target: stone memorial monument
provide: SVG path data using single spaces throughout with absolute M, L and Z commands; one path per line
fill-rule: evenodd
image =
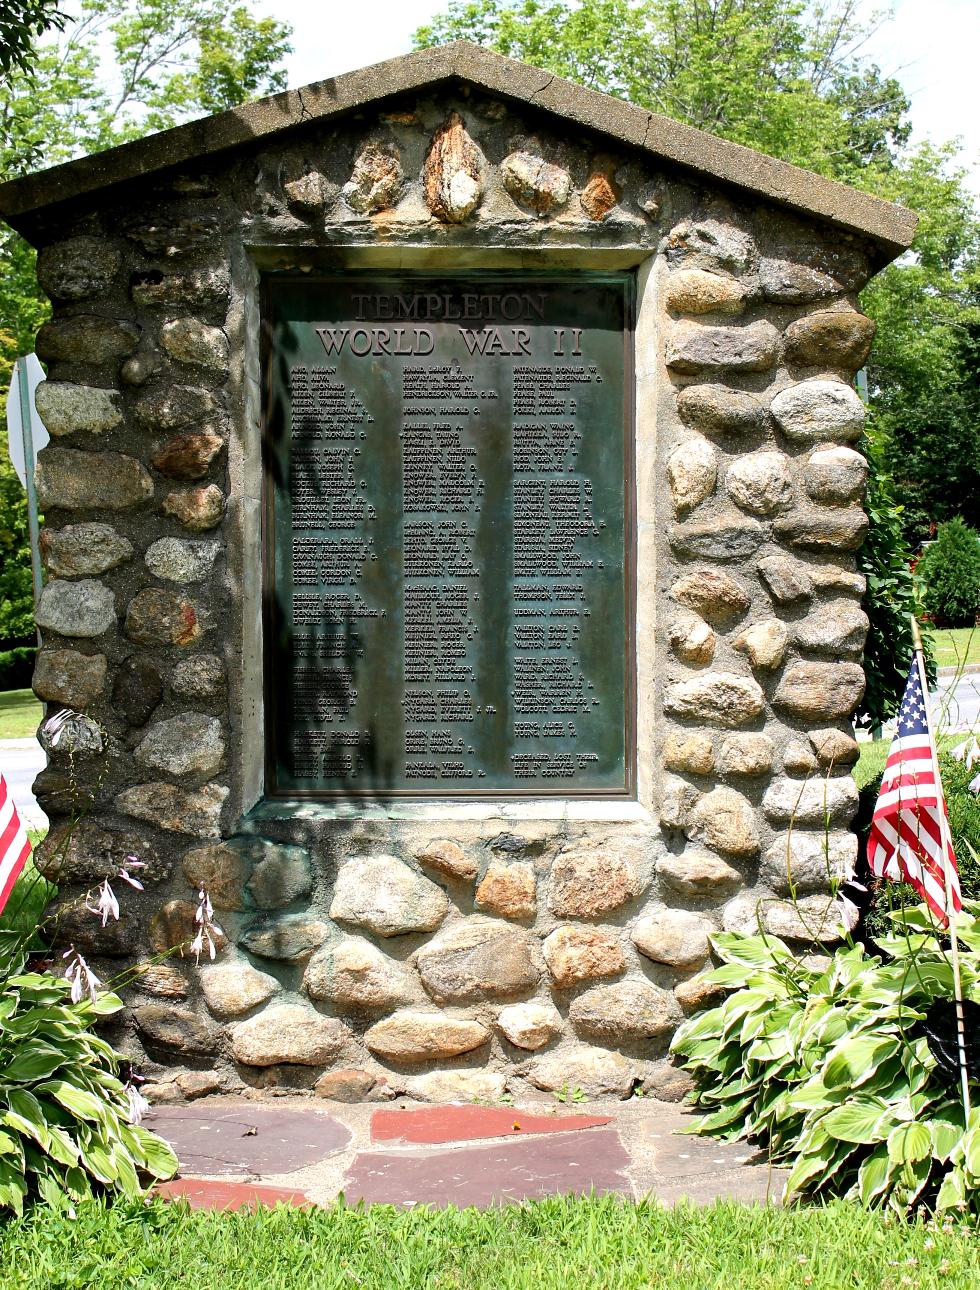
M 421 52 L 179 128 L 0 187 L 0 213 L 39 249 L 38 276 L 54 307 L 36 342 L 49 373 L 36 402 L 52 438 L 37 467 L 46 572 L 34 689 L 52 711 L 70 709 L 36 789 L 53 827 L 39 858 L 66 908 L 58 934 L 91 956 L 101 977 L 140 964 L 116 1040 L 149 1072 L 161 1097 L 251 1086 L 313 1087 L 328 1096 L 467 1098 L 565 1088 L 626 1096 L 637 1085 L 669 1099 L 685 1088 L 666 1056 L 677 1022 L 709 1000 L 710 934 L 760 925 L 796 941 L 833 942 L 842 916 L 826 893 L 855 858 L 852 713 L 863 691 L 864 582 L 854 562 L 865 533 L 862 403 L 850 386 L 875 330 L 855 302 L 869 276 L 910 244 L 912 213 L 465 43 Z M 126 891 L 118 923 L 73 915 L 70 900 L 134 854 L 144 860 L 145 893 Z M 222 930 L 215 962 L 187 955 L 202 886 Z

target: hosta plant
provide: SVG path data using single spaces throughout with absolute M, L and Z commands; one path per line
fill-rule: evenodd
M 672 1048 L 695 1079 L 694 1103 L 707 1112 L 694 1130 L 730 1139 L 753 1139 L 766 1148 L 773 1162 L 791 1164 L 787 1191 L 798 1196 L 842 1196 L 904 1212 L 914 1208 L 965 1212 L 980 1218 L 980 1083 L 971 1083 L 973 1108 L 966 1122 L 955 1061 L 937 1064 L 927 1033 L 938 1014 L 949 1015 L 954 981 L 946 943 L 937 934 L 925 905 L 896 911 L 893 932 L 877 941 L 884 957 L 869 955 L 861 944 L 844 946 L 823 962 L 797 957 L 776 937 L 718 934 L 713 945 L 723 964 L 708 978 L 732 991 L 719 1006 L 687 1020 L 677 1033 Z M 980 1001 L 980 903 L 971 902 L 957 921 L 964 993 L 971 1009 Z
M 145 1183 L 173 1175 L 178 1163 L 168 1146 L 135 1122 L 133 1103 L 139 1097 L 119 1079 L 119 1060 L 109 1044 L 93 1032 L 95 1022 L 123 1008 L 120 998 L 104 991 L 72 1000 L 72 982 L 46 973 L 23 971 L 0 980 L 0 1211 L 22 1212 L 26 1201 L 39 1198 L 62 1206 L 104 1190 L 140 1196 Z

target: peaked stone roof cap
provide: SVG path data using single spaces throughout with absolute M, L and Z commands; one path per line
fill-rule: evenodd
M 405 92 L 456 81 L 550 112 L 692 173 L 866 236 L 878 244 L 882 263 L 909 247 L 917 221 L 915 213 L 753 150 L 487 50 L 466 40 L 423 50 L 269 97 L 0 185 L 0 215 L 28 236 L 35 217 L 49 207 L 93 195 L 106 188 L 228 151 L 316 121 L 325 121 Z

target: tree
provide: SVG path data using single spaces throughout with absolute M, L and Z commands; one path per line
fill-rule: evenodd
M 245 4 L 230 8 L 220 0 L 81 0 L 79 17 L 62 22 L 59 16 L 44 40 L 32 40 L 55 14 L 48 0 L 0 0 L 0 32 L 6 40 L 8 13 L 19 24 L 20 44 L 11 48 L 9 72 L 0 84 L 0 178 L 9 178 L 112 146 L 200 115 L 230 108 L 256 95 L 278 91 L 285 87 L 285 74 L 278 65 L 289 50 L 289 27 L 271 17 L 256 17 Z M 0 232 L 0 407 L 5 402 L 14 358 L 33 349 L 33 337 L 49 311 L 34 278 L 34 251 L 15 232 Z M 0 550 L 4 568 L 0 584 L 0 644 L 29 634 L 32 593 L 23 493 L 7 459 L 6 428 L 0 425 Z
M 980 537 L 958 517 L 939 526 L 936 540 L 927 549 L 916 570 L 922 584 L 925 605 L 939 624 L 953 627 L 973 626 L 980 611 Z
M 0 76 L 7 77 L 15 68 L 21 72 L 29 74 L 31 62 L 30 56 L 36 39 L 51 25 L 62 28 L 67 17 L 57 9 L 57 0 L 0 0 Z

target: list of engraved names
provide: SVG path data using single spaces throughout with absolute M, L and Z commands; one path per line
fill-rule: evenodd
M 620 276 L 565 278 L 271 280 L 267 289 L 270 525 L 274 549 L 267 685 L 272 731 L 270 769 L 273 791 L 355 796 L 627 793 L 630 786 L 628 616 L 629 478 L 627 444 L 627 280 Z

